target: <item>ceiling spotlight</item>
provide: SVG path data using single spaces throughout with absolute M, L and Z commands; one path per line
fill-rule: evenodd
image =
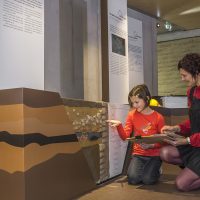
M 166 30 L 171 31 L 172 29 L 172 24 L 166 21 L 164 25 Z
M 160 24 L 158 23 L 156 23 L 156 27 L 159 28 L 160 26 Z

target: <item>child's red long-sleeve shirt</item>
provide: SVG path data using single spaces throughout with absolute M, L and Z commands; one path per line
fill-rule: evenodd
M 162 127 L 163 127 L 164 123 L 164 119 L 162 115 L 155 111 L 149 115 L 145 115 L 135 110 L 131 110 L 128 114 L 124 128 L 121 124 L 117 127 L 118 132 L 121 138 L 124 140 L 129 137 L 132 132 L 134 132 L 134 136 L 140 135 L 143 136 L 147 136 L 157 134 L 159 134 Z M 161 145 L 157 142 L 152 149 L 147 149 L 145 150 L 141 148 L 140 144 L 134 143 L 133 148 L 133 154 L 145 156 L 159 156 L 159 152 Z

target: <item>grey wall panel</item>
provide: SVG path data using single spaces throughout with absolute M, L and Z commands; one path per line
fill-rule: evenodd
M 130 9 L 128 9 L 128 16 L 139 20 L 142 21 L 143 35 L 143 50 L 144 76 L 144 80 L 145 82 L 148 86 L 150 90 L 152 95 L 157 95 L 158 91 L 158 87 L 157 68 L 157 57 L 156 48 L 157 36 L 156 23 L 156 19 L 138 12 L 134 10 Z
M 61 56 L 61 77 L 60 81 L 61 87 L 61 95 L 65 97 L 84 99 L 83 84 L 83 19 L 82 14 L 83 0 L 61 0 L 60 3 L 60 34 Z
M 45 90 L 52 90 L 50 91 L 60 92 L 60 43 L 60 39 L 59 10 L 59 1 L 51 0 L 45 0 L 44 9 L 45 9 L 44 16 L 45 20 L 44 29 L 44 86 Z
M 84 98 L 83 73 L 83 19 L 84 0 L 45 0 L 45 90 L 55 91 L 60 93 L 64 97 L 83 99 Z

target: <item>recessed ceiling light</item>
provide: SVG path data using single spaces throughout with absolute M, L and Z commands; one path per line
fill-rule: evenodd
M 160 27 L 160 23 L 157 22 L 156 25 L 157 29 L 158 28 Z
M 193 13 L 200 12 L 200 6 L 194 8 L 181 12 L 180 15 L 185 15 Z

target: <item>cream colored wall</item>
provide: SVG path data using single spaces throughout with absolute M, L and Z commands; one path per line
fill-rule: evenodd
M 200 53 L 200 37 L 193 37 L 191 38 L 181 39 L 170 41 L 161 42 L 157 43 L 158 66 L 158 95 L 162 96 L 173 95 L 185 95 L 187 90 L 186 85 L 182 82 L 179 74 L 177 68 L 177 64 L 180 59 L 187 53 L 190 53 L 195 52 Z

